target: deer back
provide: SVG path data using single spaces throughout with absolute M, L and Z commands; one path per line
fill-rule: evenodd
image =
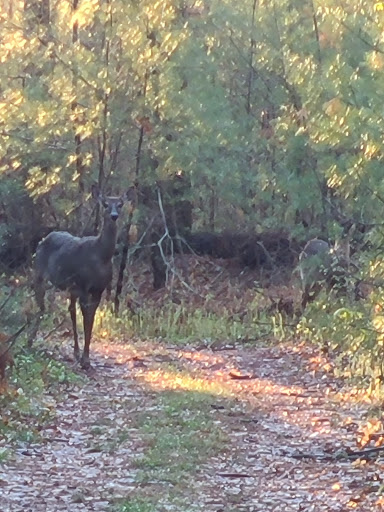
M 305 287 L 314 283 L 325 279 L 328 271 L 330 269 L 332 262 L 332 258 L 329 244 L 323 240 L 317 239 L 313 239 L 308 241 L 299 257 L 299 268 L 302 285 Z

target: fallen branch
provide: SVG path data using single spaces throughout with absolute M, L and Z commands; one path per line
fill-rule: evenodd
M 348 460 L 352 460 L 370 458 L 377 454 L 378 456 L 381 451 L 384 451 L 384 446 L 377 447 L 371 448 L 365 450 L 353 451 L 345 450 L 336 452 L 335 454 L 328 454 L 324 453 L 320 454 L 302 453 L 290 454 L 289 456 L 296 459 L 318 459 L 327 461 Z

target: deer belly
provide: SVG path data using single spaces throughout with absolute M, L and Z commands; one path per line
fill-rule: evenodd
M 48 270 L 48 278 L 55 287 L 61 290 L 68 290 L 78 295 L 95 290 L 103 291 L 112 279 L 112 268 L 101 268 L 96 265 L 92 264 L 92 261 L 79 265 L 73 260 L 69 261 L 58 258 L 50 266 Z

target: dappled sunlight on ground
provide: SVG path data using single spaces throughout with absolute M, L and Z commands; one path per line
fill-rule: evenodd
M 238 473 L 244 489 L 248 487 L 246 476 L 250 476 L 253 490 L 255 474 L 260 495 L 271 494 L 271 503 L 302 499 L 311 507 L 302 510 L 381 510 L 380 497 L 373 494 L 370 488 L 377 488 L 376 481 L 382 470 L 381 465 L 373 471 L 371 465 L 361 461 L 336 461 L 335 457 L 337 453 L 381 445 L 383 428 L 381 421 L 366 421 L 366 408 L 357 389 L 343 390 L 343 382 L 332 377 L 333 361 L 313 347 L 303 344 L 250 348 L 239 345 L 234 349 L 212 350 L 208 348 L 194 349 L 154 343 L 141 343 L 140 348 L 135 343 L 121 346 L 110 345 L 106 352 L 112 357 L 128 361 L 131 356 L 127 378 L 134 379 L 146 388 L 159 393 L 165 390 L 200 392 L 221 399 L 224 417 L 238 454 L 235 462 L 227 458 L 217 458 L 208 468 L 211 474 L 213 466 L 219 474 L 231 475 L 231 483 L 225 477 L 217 482 L 218 492 L 225 493 L 234 483 Z M 276 489 L 276 477 L 285 488 Z M 316 453 L 325 456 L 324 460 L 316 461 Z M 336 508 L 324 506 L 327 500 Z M 273 436 L 273 446 L 268 443 Z M 292 457 L 298 457 L 293 464 Z
M 112 358 L 119 364 L 127 364 L 127 378 L 133 378 L 153 391 L 175 390 L 198 392 L 241 402 L 249 409 L 264 413 L 271 411 L 277 422 L 282 422 L 300 430 L 305 430 L 310 439 L 323 438 L 329 441 L 336 433 L 338 428 L 356 432 L 355 438 L 357 443 L 357 427 L 360 422 L 355 418 L 359 413 L 360 406 L 353 391 L 343 391 L 340 383 L 331 377 L 332 363 L 327 357 L 314 349 L 303 344 L 258 349 L 258 357 L 254 358 L 254 349 L 239 346 L 238 350 L 184 349 L 154 342 L 137 342 L 120 344 L 100 342 L 92 348 L 105 358 Z M 269 375 L 273 369 L 273 377 Z M 347 413 L 351 407 L 351 414 Z
M 204 378 L 199 378 L 189 374 L 164 370 L 157 370 L 141 371 L 137 378 L 144 382 L 152 389 L 157 391 L 162 390 L 179 390 L 206 393 L 218 396 L 231 397 L 235 396 L 230 387 L 225 385 L 218 380 L 211 380 Z

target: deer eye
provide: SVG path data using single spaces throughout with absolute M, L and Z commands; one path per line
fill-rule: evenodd
M 102 199 L 102 204 L 104 208 L 108 208 L 108 206 L 109 206 L 107 201 L 103 200 Z

